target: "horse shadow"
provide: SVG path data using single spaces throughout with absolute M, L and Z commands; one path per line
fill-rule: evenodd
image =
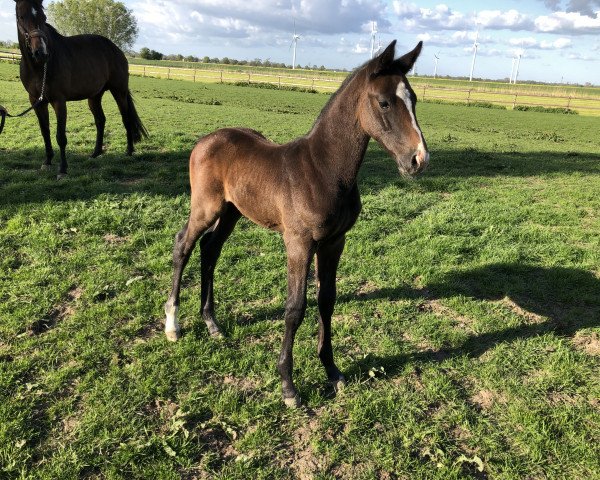
M 590 272 L 575 268 L 553 267 L 500 263 L 463 271 L 450 273 L 423 289 L 410 290 L 405 287 L 381 289 L 370 293 L 368 298 L 381 300 L 422 299 L 422 303 L 460 296 L 481 301 L 502 301 L 525 320 L 521 325 L 510 327 L 501 327 L 496 330 L 469 336 L 461 343 L 448 348 L 430 349 L 391 356 L 370 356 L 354 364 L 348 373 L 359 376 L 374 365 L 383 367 L 388 375 L 393 376 L 401 371 L 407 362 L 436 363 L 455 357 L 478 357 L 495 346 L 550 333 L 566 338 L 572 338 L 580 330 L 600 326 L 600 279 Z

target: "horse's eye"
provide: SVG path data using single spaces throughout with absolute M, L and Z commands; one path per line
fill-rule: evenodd
M 388 101 L 379 101 L 379 106 L 384 110 L 388 110 L 390 107 L 390 105 Z

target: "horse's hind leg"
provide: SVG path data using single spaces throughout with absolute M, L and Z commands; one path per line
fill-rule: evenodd
M 165 305 L 166 320 L 165 329 L 165 333 L 168 339 L 175 342 L 180 336 L 180 329 L 177 317 L 179 302 L 179 297 L 182 275 L 184 269 L 186 265 L 198 239 L 217 219 L 221 212 L 223 206 L 209 211 L 204 211 L 197 215 L 192 206 L 192 213 L 188 221 L 181 231 L 176 235 L 173 253 L 173 266 L 174 270 L 172 288 L 170 295 Z
M 41 132 L 45 144 L 46 158 L 44 164 L 42 165 L 42 169 L 48 169 L 51 163 L 54 153 L 51 141 L 49 117 L 48 106 L 48 102 L 42 102 L 35 110 L 36 116 L 37 116 Z M 37 99 L 30 97 L 30 101 L 34 104 Z
M 134 151 L 133 133 L 131 125 L 129 119 L 129 108 L 127 96 L 127 89 L 123 90 L 111 89 L 111 93 L 115 100 L 119 109 L 126 132 L 127 142 L 127 148 L 126 152 L 128 156 L 132 155 Z
M 88 99 L 88 105 L 94 117 L 97 132 L 95 148 L 90 158 L 95 158 L 102 154 L 104 132 L 106 119 L 102 106 L 102 100 L 103 92 Z
M 206 324 L 211 335 L 217 337 L 221 336 L 220 330 L 215 318 L 214 309 L 214 296 L 213 291 L 214 271 L 224 243 L 232 232 L 241 215 L 238 209 L 233 204 L 228 203 L 226 209 L 220 217 L 215 226 L 208 231 L 202 238 L 200 242 L 201 250 L 201 308 L 202 316 Z
M 334 241 L 320 246 L 317 252 L 317 262 L 316 275 L 318 284 L 317 293 L 319 312 L 319 329 L 318 352 L 319 357 L 326 371 L 329 380 L 336 389 L 343 387 L 345 380 L 334 362 L 331 340 L 331 319 L 336 298 L 336 273 L 340 257 L 344 247 L 346 237 L 342 236 Z

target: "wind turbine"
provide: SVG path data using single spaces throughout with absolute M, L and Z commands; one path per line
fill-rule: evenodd
M 518 53 L 517 58 L 516 70 L 515 72 L 513 84 L 517 84 L 516 83 L 518 76 L 520 66 L 520 62 L 523 55 L 524 51 L 522 48 Z
M 511 71 L 509 79 L 509 84 L 511 84 L 513 80 L 513 77 L 515 65 L 516 58 L 513 54 L 511 69 Z
M 434 74 L 434 78 L 437 78 L 437 69 L 438 65 L 439 57 L 440 52 L 436 53 L 438 54 L 434 54 L 435 60 Z
M 291 49 L 293 45 L 293 54 L 292 65 L 292 69 L 295 69 L 296 65 L 296 54 L 297 44 L 298 40 L 302 37 L 299 35 L 297 35 L 296 30 L 295 19 L 294 22 L 294 32 L 292 41 L 290 45 Z
M 375 56 L 379 55 L 381 53 L 382 49 L 381 39 L 379 35 L 378 37 L 378 41 L 377 50 L 375 52 Z
M 471 68 L 469 81 L 472 81 L 475 63 L 478 47 L 478 43 L 479 29 L 480 24 L 481 23 L 477 22 L 477 27 L 475 39 L 473 46 L 473 56 Z
M 374 58 L 375 52 L 375 39 L 377 32 L 376 24 L 373 20 L 372 24 L 371 37 L 371 59 Z

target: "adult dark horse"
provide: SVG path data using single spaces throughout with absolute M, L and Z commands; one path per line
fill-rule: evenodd
M 48 168 L 54 155 L 50 137 L 48 105 L 52 105 L 57 117 L 57 142 L 60 148 L 61 159 L 58 178 L 65 176 L 67 172 L 65 151 L 67 143 L 66 131 L 67 109 L 66 102 L 87 99 L 95 121 L 97 131 L 96 144 L 91 156 L 96 157 L 102 153 L 105 119 L 101 103 L 104 92 L 110 91 L 118 105 L 127 134 L 127 154 L 132 155 L 135 144 L 147 133 L 136 111 L 133 100 L 128 88 L 128 62 L 122 51 L 107 38 L 97 35 L 80 35 L 69 37 L 62 36 L 50 25 L 46 23 L 46 18 L 41 0 L 15 0 L 19 46 L 22 54 L 20 77 L 37 115 L 46 150 L 46 160 L 41 168 Z
M 229 128 L 216 131 L 201 139 L 192 152 L 190 160 L 191 210 L 188 222 L 176 236 L 173 256 L 174 276 L 171 294 L 165 306 L 167 339 L 177 340 L 181 334 L 177 318 L 182 272 L 198 239 L 205 233 L 201 240 L 201 311 L 211 336 L 221 335 L 215 319 L 213 301 L 213 273 L 222 247 L 242 214 L 260 225 L 282 234 L 287 252 L 288 279 L 284 338 L 277 368 L 282 378 L 283 398 L 287 406 L 297 406 L 300 400 L 292 380 L 292 349 L 295 334 L 305 314 L 307 279 L 312 258 L 316 254 L 316 276 L 318 289 L 319 327 L 318 353 L 329 379 L 336 388 L 344 385 L 344 378 L 334 363 L 331 341 L 331 321 L 336 295 L 336 271 L 345 241 L 345 234 L 354 224 L 362 207 L 356 180 L 370 137 L 376 139 L 394 158 L 402 174 L 414 175 L 425 169 L 429 161 L 429 154 L 415 115 L 416 97 L 406 77 L 421 51 L 422 44 L 395 61 L 395 40 L 383 53 L 360 68 L 344 82 L 325 107 L 308 134 L 285 145 L 274 144 L 253 130 Z

